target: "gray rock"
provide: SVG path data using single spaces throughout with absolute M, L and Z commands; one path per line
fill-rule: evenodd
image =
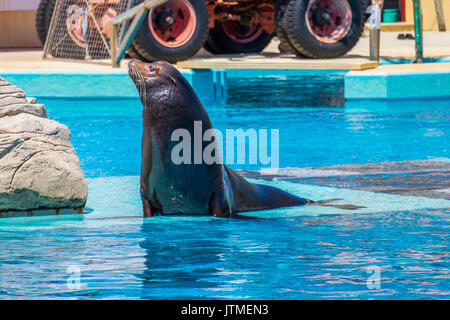
M 51 136 L 55 138 L 66 140 L 70 141 L 70 133 L 69 129 L 65 126 L 55 121 L 45 118 L 35 116 L 31 114 L 22 113 L 12 116 L 7 116 L 0 118 L 0 134 L 29 133 L 39 135 L 44 135 Z
M 40 104 L 37 104 L 26 103 L 22 104 L 13 104 L 5 106 L 1 108 L 0 109 L 0 118 L 2 117 L 9 116 L 13 116 L 18 114 L 23 113 L 34 115 L 40 117 L 47 118 L 47 114 L 44 105 Z
M 10 85 L 6 85 L 0 86 L 0 95 L 5 94 L 9 94 L 18 93 L 23 95 L 24 96 L 25 96 L 24 92 L 16 86 L 11 84 Z
M 75 211 L 59 209 L 75 209 L 79 212 L 86 202 L 88 191 L 87 185 L 76 153 L 70 141 L 71 134 L 67 127 L 55 121 L 48 119 L 45 107 L 41 104 L 37 104 L 35 98 L 26 97 L 24 92 L 17 87 L 6 82 L 0 76 L 0 216 L 18 216 L 13 212 L 29 212 L 25 215 L 34 215 L 33 211 L 48 214 L 52 212 L 58 213 Z
M 0 95 L 0 108 L 6 106 L 13 104 L 21 104 L 26 103 L 28 102 L 24 95 L 19 93 L 14 93 L 16 94 L 10 94 Z
M 37 103 L 37 99 L 32 97 L 26 97 L 27 103 L 31 104 L 35 104 Z
M 0 86 L 9 85 L 10 85 L 12 84 L 8 82 L 1 77 L 0 78 Z

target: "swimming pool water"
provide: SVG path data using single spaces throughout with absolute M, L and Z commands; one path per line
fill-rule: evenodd
M 379 102 L 369 102 L 365 101 L 348 103 L 343 109 L 343 74 L 319 74 L 315 75 L 252 79 L 230 79 L 228 104 L 205 106 L 214 126 L 223 132 L 227 129 L 279 129 L 280 167 L 297 167 L 374 162 L 431 159 L 441 157 L 450 158 L 448 131 L 450 124 L 450 100 Z M 89 177 L 139 174 L 142 123 L 141 118 L 142 107 L 139 99 L 38 99 L 47 106 L 50 117 L 67 125 L 72 130 L 72 142 L 78 152 L 85 174 Z M 229 165 L 233 168 L 258 170 L 260 165 Z
M 85 216 L 18 218 L 0 219 L 0 298 L 50 298 L 109 299 L 119 298 L 170 299 L 238 298 L 249 299 L 315 299 L 338 298 L 385 299 L 423 299 L 450 298 L 449 213 L 450 201 L 300 184 L 283 181 L 267 182 L 301 196 L 316 199 L 337 198 L 368 207 L 355 212 L 313 207 L 286 208 L 254 213 L 267 219 L 259 221 L 241 221 L 199 217 L 156 217 L 143 221 L 138 191 L 138 178 L 140 161 L 141 105 L 137 99 L 39 99 L 47 108 L 50 117 L 67 125 L 72 133 L 72 142 L 78 154 L 89 185 L 88 207 L 94 211 Z M 216 128 L 272 128 L 280 130 L 280 167 L 315 167 L 326 165 L 406 160 L 449 159 L 450 100 L 392 102 L 354 102 L 343 106 L 343 73 L 316 73 L 300 76 L 230 79 L 228 104 L 205 106 Z M 370 286 L 374 270 L 380 272 L 379 288 Z M 235 169 L 259 169 L 259 165 L 233 165 Z M 79 286 L 73 286 L 78 274 Z

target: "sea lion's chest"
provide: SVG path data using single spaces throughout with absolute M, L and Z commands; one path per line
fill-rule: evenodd
M 151 166 L 148 177 L 144 177 L 148 184 L 148 193 L 147 197 L 153 207 L 159 212 L 163 214 L 176 214 L 205 215 L 209 214 L 210 200 L 214 189 L 212 186 L 217 179 L 217 168 L 203 164 L 177 164 L 173 161 L 171 151 L 174 144 L 167 140 L 158 139 L 156 135 L 152 135 L 151 140 Z M 142 159 L 144 166 L 147 159 Z

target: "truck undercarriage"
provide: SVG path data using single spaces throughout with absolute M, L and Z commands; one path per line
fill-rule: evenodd
M 174 62 L 190 58 L 202 47 L 214 54 L 245 53 L 254 53 L 262 51 L 275 36 L 280 40 L 280 51 L 289 51 L 297 56 L 311 58 L 331 58 L 343 55 L 355 45 L 361 34 L 364 22 L 364 6 L 361 0 L 170 0 L 150 10 L 136 34 L 128 51 L 129 56 L 143 60 L 164 60 Z M 109 19 L 118 15 L 125 3 L 131 6 L 141 4 L 144 0 L 41 0 L 36 22 L 40 39 L 45 42 L 53 11 L 56 7 L 65 20 L 66 32 L 78 51 L 75 57 L 84 56 L 95 59 L 105 57 L 99 48 L 106 46 L 109 35 Z M 58 50 L 53 55 L 58 56 Z

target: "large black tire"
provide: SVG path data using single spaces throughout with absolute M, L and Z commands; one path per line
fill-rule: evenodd
M 56 0 L 41 0 L 41 1 L 36 12 L 36 17 L 35 22 L 37 34 L 42 46 L 44 46 L 50 25 L 52 17 L 56 4 Z
M 185 44 L 177 47 L 169 47 L 163 45 L 155 39 L 150 29 L 148 21 L 151 12 L 148 13 L 139 29 L 138 30 L 132 42 L 132 46 L 137 53 L 147 61 L 151 61 L 164 60 L 173 63 L 191 58 L 193 56 L 201 49 L 205 42 L 208 35 L 208 11 L 204 0 L 184 0 L 190 2 L 195 11 L 196 17 L 196 23 L 195 28 L 191 37 Z M 138 0 L 134 3 L 137 4 L 143 2 L 143 0 Z
M 258 53 L 262 51 L 270 42 L 273 36 L 267 33 L 263 30 L 261 34 L 257 38 L 250 42 L 244 43 L 236 41 L 229 37 L 225 31 L 221 22 L 216 22 L 214 28 L 210 29 L 208 38 L 205 44 L 205 49 L 214 54 L 221 54 L 244 53 Z
M 300 56 L 300 54 L 292 45 L 289 40 L 285 30 L 285 17 L 286 7 L 289 0 L 276 0 L 275 3 L 274 13 L 275 23 L 275 28 L 276 36 L 280 42 L 279 47 L 278 47 L 281 53 L 290 52 L 295 54 Z
M 131 43 L 127 49 L 125 54 L 125 58 L 129 58 L 138 60 L 143 61 L 145 61 L 145 57 L 144 59 L 136 50 Z M 130 24 L 130 21 L 127 21 L 124 26 L 123 29 L 125 33 Z
M 126 53 L 129 58 L 136 59 L 141 61 L 145 61 L 146 59 L 139 54 L 133 46 L 131 43 L 126 52 Z
M 334 58 L 339 57 L 345 54 L 355 46 L 361 35 L 364 27 L 363 10 L 361 0 L 341 0 L 347 1 L 350 6 L 352 14 L 350 28 L 344 37 L 336 42 L 330 43 L 320 41 L 308 30 L 306 19 L 306 12 L 310 0 L 288 0 L 285 16 L 286 20 L 286 31 L 289 41 L 296 50 L 306 57 L 319 59 L 322 58 Z

